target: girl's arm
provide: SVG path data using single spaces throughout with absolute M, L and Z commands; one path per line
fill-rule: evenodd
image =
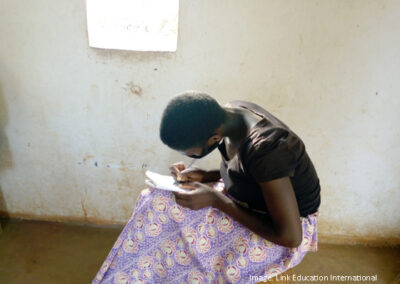
M 215 207 L 229 215 L 237 221 L 262 237 L 279 245 L 290 247 L 295 247 L 299 246 L 302 240 L 302 230 L 298 207 L 293 188 L 289 177 L 285 177 L 268 182 L 260 183 L 264 199 L 271 217 L 268 217 L 264 215 L 246 210 L 235 204 L 231 199 L 224 195 L 218 197 L 216 202 Z
M 183 187 L 193 190 L 183 193 L 174 192 L 177 203 L 185 207 L 196 210 L 208 206 L 212 206 L 224 212 L 249 229 L 262 237 L 276 244 L 288 247 L 295 247 L 299 246 L 302 240 L 302 230 L 298 207 L 293 188 L 289 177 L 282 178 L 260 184 L 266 205 L 271 216 L 270 218 L 260 214 L 246 210 L 235 204 L 232 200 L 222 193 L 206 185 L 197 182 L 184 185 Z
M 218 181 L 221 177 L 220 172 L 220 170 L 208 170 L 210 171 L 206 171 L 205 183 L 206 182 Z

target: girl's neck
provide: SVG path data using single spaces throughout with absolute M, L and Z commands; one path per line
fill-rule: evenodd
M 230 108 L 225 107 L 227 114 L 227 119 L 224 126 L 223 136 L 228 138 L 229 142 L 234 145 L 240 144 L 242 140 L 246 137 L 250 126 L 245 117 L 244 113 L 240 109 Z

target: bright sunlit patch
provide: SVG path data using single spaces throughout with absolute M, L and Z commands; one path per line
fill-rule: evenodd
M 99 48 L 129 50 L 144 51 L 176 51 L 177 43 L 179 0 L 87 0 L 87 17 L 89 41 L 89 46 Z

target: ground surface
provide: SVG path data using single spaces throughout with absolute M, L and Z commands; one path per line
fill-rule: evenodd
M 0 236 L 0 283 L 8 284 L 63 283 L 73 284 L 90 283 L 104 260 L 123 227 L 113 227 L 85 226 L 60 223 L 12 220 L 2 220 L 3 232 Z M 340 275 L 350 276 L 355 275 L 371 276 L 377 275 L 378 280 L 374 282 L 353 282 L 357 283 L 400 283 L 400 248 L 383 248 L 359 246 L 347 246 L 323 244 L 319 243 L 319 252 L 308 254 L 302 263 L 287 273 L 286 279 L 275 279 L 275 283 L 348 283 L 350 282 L 311 281 L 311 277 L 317 275 L 321 276 Z M 293 278 L 294 275 L 309 278 L 304 281 L 284 281 L 288 278 Z

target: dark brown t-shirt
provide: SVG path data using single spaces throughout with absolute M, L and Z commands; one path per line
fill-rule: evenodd
M 221 153 L 222 159 L 220 171 L 223 180 L 228 193 L 236 199 L 240 201 L 240 205 L 262 212 L 269 214 L 259 183 L 277 179 L 282 177 L 289 176 L 294 190 L 300 213 L 300 216 L 304 217 L 317 211 L 320 204 L 320 186 L 318 176 L 301 139 L 282 122 L 260 106 L 249 102 L 236 100 L 228 104 L 233 107 L 239 107 L 247 109 L 260 116 L 261 120 L 256 123 L 249 131 L 247 137 L 243 140 L 237 153 L 231 160 L 227 160 L 225 142 L 221 143 L 218 147 Z

